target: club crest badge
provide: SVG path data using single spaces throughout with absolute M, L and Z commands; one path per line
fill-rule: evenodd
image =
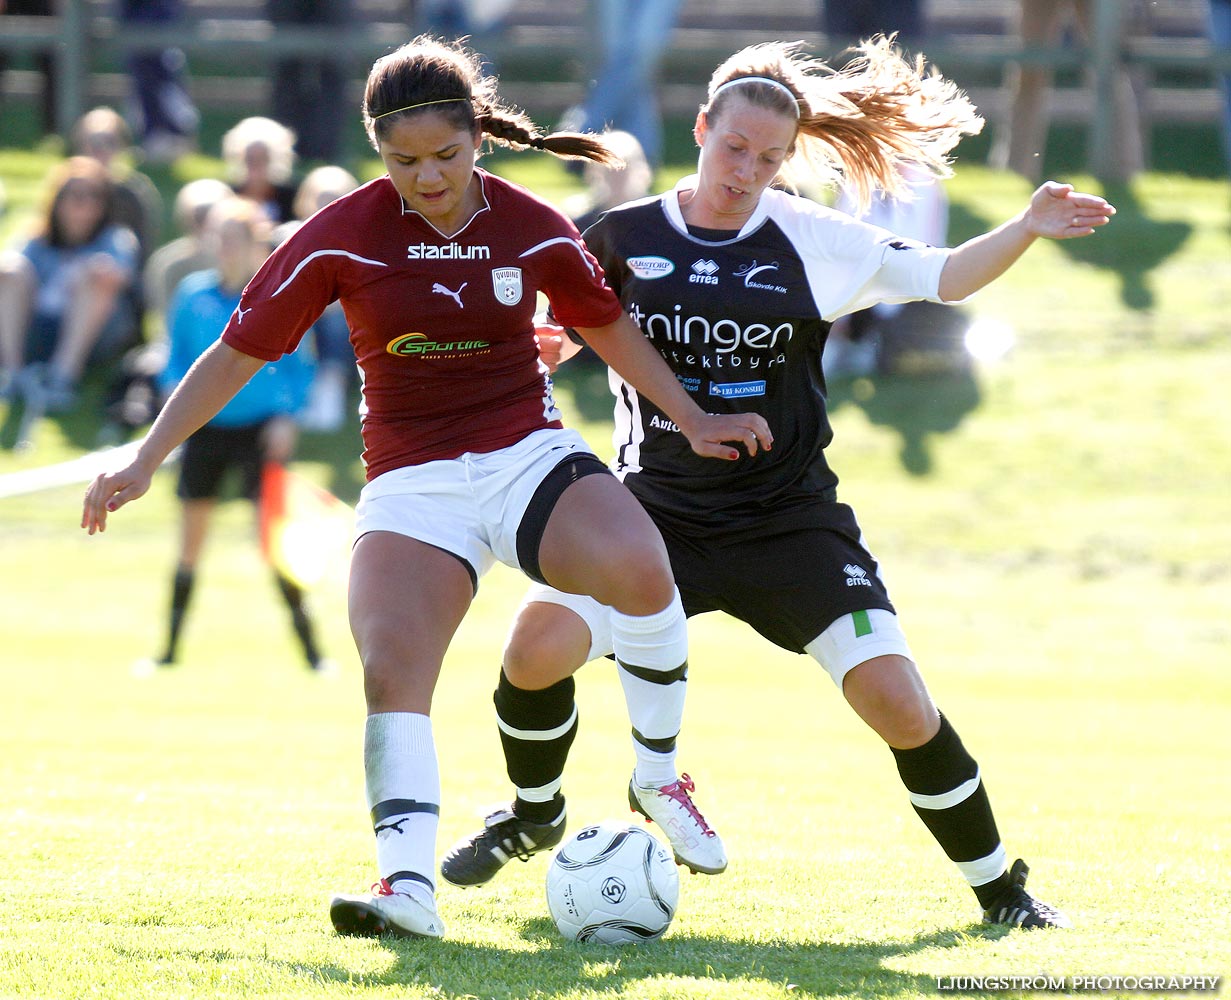
M 492 270 L 492 277 L 494 289 L 497 300 L 505 306 L 514 306 L 520 302 L 523 294 L 522 273 L 521 268 L 511 267 Z

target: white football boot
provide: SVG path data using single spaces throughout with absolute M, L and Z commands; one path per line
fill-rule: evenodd
M 349 936 L 380 936 L 386 934 L 407 938 L 441 938 L 445 932 L 444 924 L 433 906 L 405 893 L 395 893 L 383 879 L 372 886 L 370 894 L 333 896 L 330 907 L 330 918 L 337 933 Z
M 693 873 L 718 874 L 725 870 L 728 862 L 722 840 L 701 814 L 689 796 L 696 786 L 688 774 L 683 774 L 673 783 L 657 788 L 640 786 L 632 779 L 629 786 L 629 802 L 631 809 L 657 824 L 667 836 L 673 848 L 676 862 L 686 867 Z

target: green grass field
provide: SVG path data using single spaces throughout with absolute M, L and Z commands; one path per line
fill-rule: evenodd
M 178 669 L 140 680 L 128 668 L 160 641 L 176 528 L 170 473 L 98 538 L 78 531 L 80 485 L 0 500 L 0 669 L 6 702 L 0 737 L 0 997 L 207 997 L 642 998 L 930 997 L 948 995 L 951 977 L 1225 975 L 1231 972 L 1231 795 L 1231 430 L 1231 192 L 1225 182 L 1158 174 L 1114 195 L 1123 212 L 1107 231 L 1079 246 L 1042 245 L 966 308 L 1015 325 L 1018 349 L 971 377 L 877 378 L 834 386 L 834 464 L 878 556 L 931 689 L 980 762 L 1009 852 L 1032 864 L 1031 888 L 1075 919 L 1074 931 L 1032 934 L 980 928 L 974 899 L 911 812 L 888 752 L 859 723 L 812 661 L 772 648 L 741 624 L 712 615 L 693 621 L 690 695 L 680 757 L 733 860 L 723 877 L 684 877 L 679 914 L 664 941 L 629 949 L 567 944 L 553 930 L 542 892 L 547 859 L 512 865 L 489 889 L 439 892 L 449 938 L 436 943 L 339 939 L 327 923 L 328 894 L 362 889 L 376 877 L 363 797 L 361 676 L 345 623 L 343 580 L 330 581 L 315 595 L 326 643 L 343 668 L 333 679 L 304 672 L 242 506 L 227 506 L 212 540 Z M 441 851 L 508 796 L 490 705 L 503 635 L 524 583 L 500 567 L 489 576 L 449 655 L 433 709 L 442 774 Z M 631 762 L 623 704 L 612 669 L 595 663 L 578 676 L 582 727 L 566 777 L 572 825 L 629 814 L 622 798 Z M 1028 192 L 1017 179 L 966 167 L 951 184 L 956 240 L 1015 212 Z M 32 453 L 11 452 L 12 414 L 0 420 L 0 477 L 87 450 L 91 427 L 79 418 L 44 423 Z M 305 439 L 300 469 L 354 500 L 358 449 L 350 433 Z M 582 387 L 570 410 L 602 455 L 610 453 L 600 404 Z M 0 153 L 11 199 L 43 170 L 37 156 Z M 570 189 L 564 177 L 535 166 L 529 179 L 554 195 Z

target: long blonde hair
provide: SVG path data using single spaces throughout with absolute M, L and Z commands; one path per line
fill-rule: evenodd
M 966 95 L 954 83 L 927 69 L 922 54 L 907 62 L 891 36 L 877 36 L 854 47 L 855 57 L 839 70 L 806 53 L 803 42 L 765 42 L 746 47 L 725 60 L 711 76 L 702 113 L 712 122 L 735 94 L 754 105 L 776 111 L 799 121 L 795 145 L 777 179 L 793 189 L 806 181 L 825 186 L 845 185 L 861 209 L 866 209 L 877 189 L 892 197 L 910 196 L 902 168 L 913 164 L 940 178 L 953 174 L 949 155 L 963 136 L 979 133 L 984 122 Z M 738 86 L 724 88 L 724 84 L 750 77 L 762 79 Z

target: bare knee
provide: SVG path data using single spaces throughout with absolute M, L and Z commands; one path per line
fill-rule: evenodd
M 532 603 L 523 608 L 515 623 L 504 650 L 502 668 L 510 683 L 523 690 L 542 690 L 571 675 L 586 661 L 591 643 L 590 631 L 581 618 L 569 609 L 554 604 Z
M 654 614 L 665 609 L 674 598 L 675 584 L 665 549 L 656 537 L 612 546 L 608 596 L 596 594 L 597 599 L 626 615 L 643 616 Z
M 897 749 L 909 749 L 923 745 L 935 735 L 939 726 L 939 713 L 915 664 L 904 656 L 888 655 L 874 658 L 858 665 L 847 674 L 843 684 L 843 693 L 858 715 L 891 746 Z

